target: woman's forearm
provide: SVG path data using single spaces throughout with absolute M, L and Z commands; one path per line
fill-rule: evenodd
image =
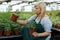
M 21 24 L 25 24 L 23 25 L 27 24 L 27 21 L 25 20 L 17 20 L 17 23 Z
M 42 37 L 47 36 L 51 33 L 49 32 L 45 32 L 43 33 L 39 33 L 38 37 L 39 36 Z

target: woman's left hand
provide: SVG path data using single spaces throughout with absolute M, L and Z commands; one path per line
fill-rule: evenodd
M 39 33 L 35 32 L 34 32 L 31 34 L 35 37 L 39 37 Z

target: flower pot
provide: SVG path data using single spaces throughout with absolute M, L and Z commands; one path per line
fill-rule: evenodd
M 5 31 L 4 34 L 6 36 L 10 36 L 11 35 L 11 31 Z
M 3 34 L 3 30 L 0 30 L 0 36 L 4 35 Z
M 19 33 L 19 29 L 15 29 L 13 30 L 14 34 L 14 35 L 18 35 Z
M 11 35 L 14 35 L 14 31 L 12 29 L 11 31 Z
M 33 32 L 37 32 L 32 28 L 30 28 L 30 34 L 31 36 Z
M 14 14 L 13 13 L 10 19 L 10 20 L 15 21 L 17 20 L 18 16 L 17 16 Z
M 60 25 L 57 25 L 57 28 L 60 29 Z
M 60 29 L 60 25 L 59 24 L 55 24 L 54 27 Z

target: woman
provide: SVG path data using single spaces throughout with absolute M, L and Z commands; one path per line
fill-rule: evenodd
M 37 2 L 34 7 L 35 7 L 34 12 L 35 10 L 35 15 L 34 15 L 27 20 L 18 20 L 16 17 L 15 21 L 20 24 L 24 24 L 24 25 L 31 22 L 31 21 L 35 20 L 36 24 L 36 28 L 37 26 L 36 30 L 37 28 L 36 32 L 33 32 L 32 35 L 34 36 L 30 37 L 28 35 L 29 39 L 26 38 L 26 40 L 30 40 L 28 39 L 33 40 L 50 40 L 51 34 L 51 32 L 52 24 L 49 18 L 45 13 L 46 9 L 46 4 L 43 2 Z M 12 21 L 14 21 L 13 19 Z M 25 37 L 26 37 L 26 36 L 25 35 Z

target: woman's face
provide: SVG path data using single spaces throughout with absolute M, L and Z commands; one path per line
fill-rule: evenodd
M 39 15 L 41 12 L 41 10 L 39 6 L 35 6 L 35 9 L 34 10 L 37 15 Z

